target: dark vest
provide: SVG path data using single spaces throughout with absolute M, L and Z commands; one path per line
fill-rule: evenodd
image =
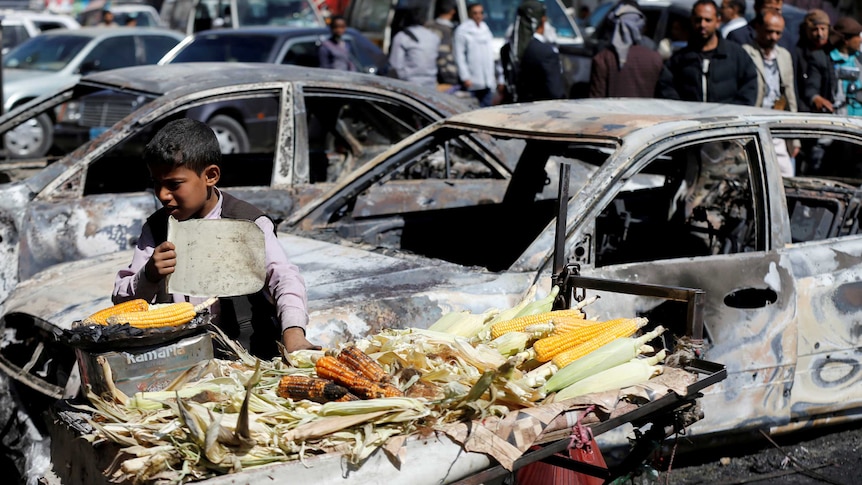
M 239 340 L 253 355 L 267 359 L 280 355 L 275 341 L 281 341 L 281 328 L 276 306 L 267 300 L 264 289 L 254 294 L 234 297 L 219 298 L 220 306 L 219 326 L 230 338 Z M 254 221 L 265 214 L 253 205 L 220 191 L 222 198 L 222 218 Z M 163 207 L 151 215 L 147 220 L 157 246 L 167 240 L 167 228 L 168 216 Z

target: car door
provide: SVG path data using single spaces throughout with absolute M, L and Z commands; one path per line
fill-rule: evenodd
M 629 166 L 605 167 L 593 178 L 600 181 L 595 193 L 577 194 L 569 206 L 578 227 L 568 241 L 568 252 L 581 266 L 582 274 L 602 278 L 703 289 L 706 297 L 704 315 L 705 359 L 727 365 L 728 378 L 708 390 L 703 402 L 706 419 L 695 426 L 704 431 L 726 430 L 739 426 L 784 424 L 790 419 L 791 393 L 798 341 L 793 319 L 796 311 L 796 289 L 790 259 L 780 252 L 784 226 L 779 177 L 770 160 L 774 155 L 772 147 L 760 141 L 765 134 L 752 129 L 703 131 L 660 141 L 634 158 Z M 612 293 L 599 293 L 603 297 L 591 308 L 597 318 L 625 315 L 647 316 L 653 324 L 668 325 L 675 335 L 682 335 L 686 330 L 669 322 L 685 322 L 686 305 L 649 298 L 624 299 Z M 579 201 L 595 198 L 601 200 L 587 213 L 578 213 Z M 617 169 L 625 172 L 622 178 L 616 175 Z
M 292 159 L 292 145 L 286 147 L 277 140 L 291 140 L 293 129 L 291 103 L 284 101 L 290 90 L 271 87 L 248 88 L 232 93 L 198 94 L 168 103 L 153 101 L 157 108 L 133 124 L 126 124 L 123 129 L 106 131 L 78 162 L 73 164 L 37 195 L 26 208 L 21 231 L 19 276 L 22 280 L 52 264 L 134 248 L 146 217 L 161 206 L 151 187 L 149 174 L 142 156 L 143 147 L 161 126 L 178 117 L 190 117 L 207 123 L 228 119 L 253 131 L 260 144 L 251 144 L 246 151 L 222 154 L 222 178 L 218 186 L 236 196 L 256 205 L 278 223 L 294 210 L 294 196 L 289 179 L 275 176 L 281 161 Z M 263 102 L 284 110 L 275 117 L 260 117 L 257 111 L 243 109 Z M 105 106 L 111 106 L 103 91 L 91 95 Z
M 797 313 L 798 341 L 796 376 L 791 395 L 793 417 L 802 420 L 830 415 L 843 409 L 858 408 L 862 403 L 859 349 L 862 345 L 862 333 L 859 326 L 862 316 L 862 236 L 859 223 L 861 194 L 858 183 L 862 178 L 862 140 L 857 131 L 826 130 L 821 127 L 808 127 L 804 129 L 782 129 L 775 132 L 780 142 L 801 147 L 796 159 L 797 173 L 818 178 L 788 178 L 783 182 L 788 211 L 786 223 L 790 228 L 791 235 L 783 251 L 792 262 L 799 291 L 799 308 Z

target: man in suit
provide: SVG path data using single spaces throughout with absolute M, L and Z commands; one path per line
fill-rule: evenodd
M 540 100 L 559 99 L 566 97 L 563 84 L 561 63 L 559 53 L 550 44 L 544 36 L 546 16 L 545 6 L 536 0 L 526 0 L 518 7 L 518 23 L 529 23 L 532 34 L 521 39 L 517 39 L 517 31 L 513 40 L 514 46 L 510 45 L 511 55 L 517 56 L 515 83 L 518 102 L 527 102 Z M 521 73 L 530 73 L 522 76 Z M 526 46 L 522 47 L 522 41 Z
M 798 108 L 795 91 L 794 68 L 790 52 L 777 44 L 785 27 L 785 22 L 779 11 L 771 9 L 764 9 L 758 13 L 751 23 L 755 29 L 755 45 L 748 44 L 743 47 L 753 61 L 758 74 L 757 81 L 758 90 L 755 106 L 795 112 Z M 799 152 L 799 140 L 791 141 L 790 151 L 785 140 L 775 138 L 775 152 L 783 176 L 794 176 L 795 169 L 792 159 Z

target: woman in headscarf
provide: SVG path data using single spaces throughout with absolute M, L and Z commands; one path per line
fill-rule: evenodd
M 523 102 L 565 98 L 559 53 L 544 36 L 546 16 L 545 6 L 537 0 L 526 0 L 518 6 L 516 19 L 509 42 L 501 50 L 508 90 L 512 101 Z
M 645 24 L 645 15 L 636 7 L 627 3 L 622 3 L 611 12 L 609 19 L 612 29 L 610 45 L 594 56 L 591 71 L 590 97 L 653 97 L 663 66 L 661 56 L 653 50 L 642 45 L 641 33 Z

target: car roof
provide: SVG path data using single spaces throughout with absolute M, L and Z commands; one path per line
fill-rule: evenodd
M 448 125 L 505 135 L 515 135 L 529 133 L 537 136 L 574 138 L 579 137 L 621 139 L 642 129 L 661 130 L 663 125 L 668 131 L 681 128 L 680 122 L 688 125 L 720 122 L 731 123 L 750 123 L 756 119 L 781 119 L 794 116 L 803 117 L 811 114 L 801 114 L 735 105 L 729 110 L 728 105 L 653 99 L 631 99 L 597 98 L 592 99 L 544 101 L 535 103 L 502 105 L 454 115 L 442 123 Z
M 329 27 L 299 27 L 277 26 L 247 26 L 227 29 L 213 29 L 196 32 L 193 36 L 214 35 L 221 37 L 225 37 L 246 35 L 250 33 L 257 34 L 279 36 L 325 35 L 330 33 Z M 348 28 L 347 32 L 353 35 L 358 36 L 362 35 L 359 31 L 353 28 Z
M 420 96 L 442 100 L 456 111 L 462 111 L 466 108 L 453 96 L 437 93 L 434 89 L 424 88 L 408 82 L 375 75 L 326 69 L 264 63 L 237 63 L 201 62 L 138 66 L 110 70 L 85 76 L 80 82 L 110 86 L 119 86 L 124 89 L 160 95 L 170 93 L 177 96 L 190 92 L 195 92 L 241 84 L 294 81 L 325 82 L 334 85 L 358 84 L 383 90 L 395 91 L 408 96 Z
M 137 27 L 133 28 L 111 27 L 102 27 L 94 26 L 92 27 L 83 27 L 76 29 L 55 29 L 44 32 L 39 36 L 69 35 L 93 38 L 104 37 L 123 36 L 134 35 L 132 36 L 151 35 L 166 35 L 182 40 L 185 36 L 178 32 L 163 28 Z

